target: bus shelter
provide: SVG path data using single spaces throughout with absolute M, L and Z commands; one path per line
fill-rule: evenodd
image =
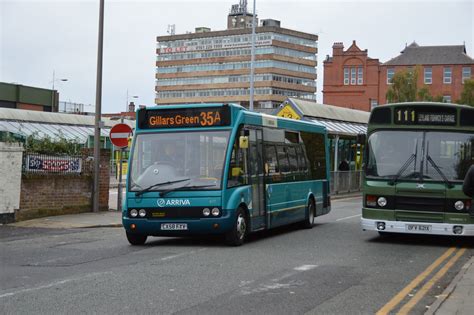
M 363 144 L 358 144 L 357 139 L 358 135 L 366 134 L 370 113 L 364 111 L 356 110 L 299 99 L 292 98 L 288 98 L 275 110 L 274 115 L 294 119 L 312 121 L 325 126 L 328 131 L 329 142 L 330 162 L 332 173 L 331 182 L 333 194 L 359 191 L 361 187 L 362 172 L 362 168 L 364 161 L 364 149 Z
M 24 143 L 29 136 L 33 136 L 39 139 L 48 138 L 53 141 L 63 139 L 74 141 L 84 148 L 94 148 L 94 132 L 95 120 L 93 115 L 85 115 L 71 114 L 25 110 L 5 108 L 0 108 L 0 141 L 13 142 L 11 141 Z M 103 126 L 101 127 L 100 148 L 110 149 L 112 158 L 111 165 L 112 175 L 115 175 L 119 164 L 117 159 L 119 149 L 115 148 L 111 142 L 109 136 L 109 132 L 112 126 L 121 122 L 113 118 L 102 117 Z M 125 118 L 124 122 L 134 127 L 134 122 Z M 128 149 L 124 155 L 124 159 L 128 157 Z M 126 164 L 124 168 L 126 171 Z

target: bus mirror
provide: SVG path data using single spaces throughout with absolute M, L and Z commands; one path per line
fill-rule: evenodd
M 234 177 L 236 177 L 241 175 L 241 168 L 237 167 L 233 167 L 231 170 L 233 178 Z
M 358 134 L 356 139 L 357 143 L 361 144 L 365 144 L 366 140 L 366 134 Z
M 239 147 L 242 149 L 248 149 L 248 137 L 246 136 L 240 136 L 239 141 Z

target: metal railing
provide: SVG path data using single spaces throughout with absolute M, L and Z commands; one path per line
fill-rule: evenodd
M 362 171 L 335 171 L 331 173 L 331 178 L 330 187 L 331 195 L 345 194 L 348 193 L 358 192 L 362 190 L 362 183 L 363 175 Z

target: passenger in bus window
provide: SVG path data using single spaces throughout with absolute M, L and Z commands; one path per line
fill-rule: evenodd
M 349 164 L 347 160 L 348 159 L 343 159 L 340 163 L 338 167 L 338 170 L 341 171 L 349 171 Z

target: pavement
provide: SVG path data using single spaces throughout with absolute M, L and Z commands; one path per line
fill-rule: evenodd
M 430 315 L 434 314 L 439 315 L 446 315 L 457 314 L 455 315 L 473 314 L 474 306 L 474 257 L 470 257 L 472 258 L 463 266 L 458 274 L 439 297 L 437 301 L 433 304 L 425 314 L 426 315 Z
M 111 211 L 103 211 L 95 213 L 91 212 L 76 214 L 63 215 L 39 218 L 30 220 L 22 221 L 10 224 L 8 225 L 10 226 L 32 228 L 48 228 L 63 229 L 86 228 L 113 227 L 122 227 L 121 218 L 121 212 L 109 210 Z
M 437 301 L 430 306 L 425 314 L 430 315 L 434 314 L 438 315 L 453 314 L 473 314 L 474 306 L 474 257 L 470 257 L 472 258 L 466 263 L 458 274 L 448 286 L 442 294 L 438 296 Z M 85 213 L 47 217 L 18 222 L 9 225 L 14 227 L 67 229 L 84 228 L 115 227 L 121 227 L 121 212 L 115 211 L 105 211 L 96 213 Z

